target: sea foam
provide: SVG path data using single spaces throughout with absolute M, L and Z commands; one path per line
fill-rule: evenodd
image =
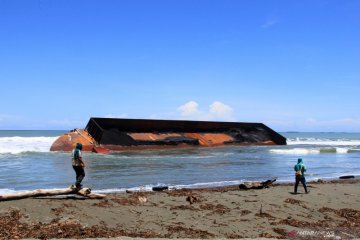
M 13 189 L 1 188 L 0 188 L 0 195 L 3 194 L 8 194 L 18 192 L 14 190 Z
M 25 152 L 48 152 L 52 144 L 57 138 L 58 137 L 22 137 L 17 136 L 13 137 L 0 137 L 0 154 L 8 153 L 11 154 L 17 154 Z
M 317 145 L 336 146 L 360 146 L 360 140 L 350 139 L 327 139 L 307 138 L 288 138 L 287 141 L 287 145 Z
M 329 148 L 303 148 L 283 149 L 270 149 L 269 151 L 272 153 L 276 154 L 295 155 L 302 155 L 313 154 L 328 153 L 332 153 L 345 154 L 353 151 L 352 149 L 343 147 L 333 147 Z
M 293 149 L 270 149 L 271 154 L 272 153 L 279 154 L 286 154 L 297 155 L 314 154 L 318 154 L 320 153 L 320 149 L 313 149 L 299 148 L 295 148 Z

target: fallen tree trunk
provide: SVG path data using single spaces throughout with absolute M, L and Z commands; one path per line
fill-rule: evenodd
M 239 185 L 239 188 L 243 190 L 256 189 L 261 189 L 269 187 L 272 183 L 276 181 L 276 178 L 273 178 L 266 181 L 260 182 L 246 182 L 242 184 Z
M 38 189 L 36 190 L 19 192 L 0 195 L 0 201 L 9 200 L 14 200 L 33 197 L 47 196 L 66 195 L 71 194 L 75 194 L 94 199 L 105 198 L 106 196 L 107 195 L 91 193 L 91 189 L 89 188 L 84 188 L 78 189 L 71 187 L 68 188 L 58 189 Z

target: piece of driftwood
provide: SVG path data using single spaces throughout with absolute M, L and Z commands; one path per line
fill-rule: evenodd
M 276 178 L 273 178 L 266 181 L 260 182 L 246 182 L 239 185 L 239 188 L 243 190 L 256 189 L 261 189 L 269 187 L 272 183 L 276 181 Z
M 352 179 L 356 177 L 353 175 L 346 175 L 344 176 L 340 176 L 339 179 Z
M 140 196 L 139 195 L 138 199 L 141 204 L 146 203 L 148 201 L 146 197 Z
M 33 197 L 50 196 L 62 195 L 75 194 L 83 196 L 88 198 L 95 199 L 99 199 L 107 197 L 105 196 L 107 195 L 91 193 L 91 189 L 89 188 L 84 188 L 78 189 L 71 186 L 72 187 L 60 189 L 40 189 L 28 191 L 25 191 L 13 193 L 4 194 L 0 195 L 0 201 L 9 200 L 14 200 Z
M 187 195 L 186 201 L 187 201 L 191 204 L 198 202 L 200 202 L 200 199 L 197 197 L 193 195 L 189 195 L 188 197 Z
M 170 188 L 167 186 L 158 186 L 156 187 L 152 187 L 152 190 L 155 191 L 162 191 L 167 190 Z

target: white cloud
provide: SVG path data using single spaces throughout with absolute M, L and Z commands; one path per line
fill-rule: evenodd
M 189 120 L 204 120 L 211 121 L 209 120 L 228 121 L 235 121 L 235 118 L 233 116 L 233 109 L 229 106 L 221 102 L 217 101 L 213 102 L 206 111 L 203 111 L 199 109 L 199 104 L 194 101 L 190 101 L 182 105 L 177 109 L 180 113 L 181 117 L 182 117 Z
M 211 116 L 215 119 L 222 119 L 226 120 L 233 121 L 235 120 L 233 116 L 233 109 L 229 106 L 225 104 L 218 101 L 214 101 L 210 106 L 209 112 Z
M 199 104 L 197 102 L 193 101 L 190 101 L 179 107 L 178 108 L 182 116 L 187 117 L 201 114 L 201 113 L 198 108 Z

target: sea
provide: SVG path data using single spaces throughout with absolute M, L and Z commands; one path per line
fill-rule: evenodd
M 103 193 L 111 193 L 124 192 L 128 189 L 133 190 L 149 191 L 155 186 L 169 186 L 170 189 L 211 187 L 233 185 L 251 181 L 262 181 L 276 177 L 278 182 L 294 182 L 294 172 L 293 168 L 298 158 L 302 158 L 307 168 L 306 176 L 307 180 L 334 179 L 344 175 L 352 175 L 356 178 L 360 178 L 360 133 L 306 132 L 285 132 L 281 135 L 287 138 L 287 146 L 225 146 L 210 148 L 195 147 L 176 149 L 124 151 L 108 154 L 84 153 L 83 158 L 86 163 L 86 176 L 83 182 L 84 186 L 92 188 L 94 192 Z M 64 188 L 74 184 L 75 174 L 71 164 L 71 154 L 67 152 L 49 152 L 50 146 L 64 131 L 13 131 L 0 131 L 0 194 L 29 190 L 49 188 Z

